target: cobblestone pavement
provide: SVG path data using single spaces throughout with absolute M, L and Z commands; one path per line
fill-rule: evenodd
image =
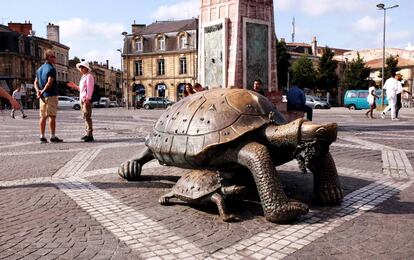
M 154 161 L 144 166 L 142 182 L 127 182 L 116 175 L 117 167 L 143 148 L 145 137 L 162 111 L 151 110 L 94 109 L 95 143 L 80 142 L 83 126 L 79 111 L 63 110 L 58 116 L 58 136 L 66 142 L 58 144 L 39 144 L 37 111 L 28 111 L 28 119 L 11 119 L 5 110 L 0 116 L 0 259 L 414 259 L 414 189 L 413 183 L 414 143 L 414 109 L 404 109 L 398 122 L 379 119 L 370 120 L 363 116 L 363 111 L 350 111 L 340 108 L 315 111 L 315 121 L 319 123 L 334 122 L 339 123 L 339 138 L 331 147 L 346 197 L 340 207 L 319 207 L 312 192 L 312 175 L 301 174 L 295 160 L 277 168 L 287 196 L 309 203 L 311 212 L 291 225 L 278 225 L 267 222 L 255 195 L 229 201 L 229 209 L 241 218 L 241 222 L 227 223 L 220 220 L 215 205 L 189 205 L 182 203 L 171 206 L 160 206 L 157 199 L 167 192 L 186 170 L 162 166 Z

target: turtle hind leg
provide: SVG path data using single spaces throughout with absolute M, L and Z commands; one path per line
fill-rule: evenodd
M 135 181 L 139 180 L 141 174 L 142 166 L 146 163 L 150 161 L 155 158 L 152 152 L 147 147 L 135 158 L 127 161 L 121 164 L 122 165 L 118 168 L 118 172 L 119 176 L 129 181 Z
M 239 221 L 239 219 L 235 216 L 233 214 L 229 214 L 227 211 L 227 206 L 226 208 L 225 202 L 223 196 L 216 192 L 217 193 L 212 194 L 210 200 L 217 205 L 220 217 L 225 222 L 230 222 Z
M 314 164 L 308 167 L 314 175 L 314 192 L 317 198 L 321 201 L 323 205 L 327 205 L 331 206 L 338 205 L 342 202 L 343 196 L 343 192 L 340 183 L 336 167 L 333 159 L 330 153 L 323 155 L 319 160 L 315 160 Z
M 175 196 L 173 192 L 170 192 L 160 197 L 159 200 L 158 200 L 161 205 L 169 205 L 170 203 L 170 199 L 173 199 Z

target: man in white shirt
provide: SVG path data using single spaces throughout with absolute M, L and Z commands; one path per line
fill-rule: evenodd
M 386 93 L 388 101 L 388 106 L 382 111 L 381 116 L 384 120 L 387 111 L 391 110 L 391 119 L 394 120 L 399 120 L 396 116 L 397 91 L 401 88 L 402 90 L 401 81 L 400 83 L 401 78 L 401 74 L 393 72 L 392 75 L 393 77 L 389 78 L 385 83 L 383 88 L 386 90 Z
M 26 118 L 27 117 L 24 112 L 22 103 L 21 99 L 23 94 L 21 91 L 21 86 L 18 86 L 16 90 L 12 93 L 12 97 L 18 102 L 20 106 L 20 110 L 22 114 L 22 118 Z M 15 108 L 13 108 L 11 112 L 11 116 L 14 120 L 15 116 Z

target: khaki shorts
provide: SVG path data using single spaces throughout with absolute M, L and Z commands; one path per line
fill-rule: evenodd
M 52 96 L 48 97 L 44 97 L 44 102 L 41 98 L 40 101 L 40 117 L 44 118 L 49 117 L 56 117 L 57 113 L 58 105 L 58 96 Z

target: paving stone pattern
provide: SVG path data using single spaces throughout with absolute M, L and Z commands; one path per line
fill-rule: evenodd
M 413 180 L 414 176 L 412 165 L 414 150 L 413 145 L 403 138 L 406 134 L 411 138 L 414 129 L 409 127 L 414 114 L 411 110 L 404 110 L 406 118 L 397 123 L 385 120 L 366 120 L 354 111 L 335 109 L 315 113 L 315 120 L 321 122 L 339 121 L 340 130 L 337 143 L 332 145 L 331 152 L 336 162 L 345 195 L 342 205 L 337 207 L 320 207 L 312 192 L 312 175 L 303 175 L 294 161 L 279 167 L 280 178 L 289 197 L 304 201 L 310 205 L 311 211 L 291 225 L 278 225 L 266 222 L 256 196 L 244 196 L 228 200 L 229 209 L 242 220 L 235 223 L 225 223 L 220 220 L 214 205 L 190 205 L 182 203 L 170 206 L 160 206 L 156 200 L 169 190 L 186 170 L 162 166 L 153 160 L 143 168 L 142 181 L 133 183 L 120 179 L 116 173 L 119 163 L 131 157 L 143 147 L 143 140 L 162 111 L 129 111 L 118 109 L 96 109 L 94 115 L 96 142 L 87 144 L 80 142 L 83 124 L 77 111 L 63 111 L 58 118 L 58 136 L 66 140 L 63 144 L 37 144 L 37 111 L 28 111 L 28 120 L 0 118 L 0 208 L 0 259 L 284 259 L 353 259 L 409 259 L 414 257 L 413 227 L 414 221 L 410 217 L 414 212 Z M 375 129 L 375 139 L 371 133 Z

